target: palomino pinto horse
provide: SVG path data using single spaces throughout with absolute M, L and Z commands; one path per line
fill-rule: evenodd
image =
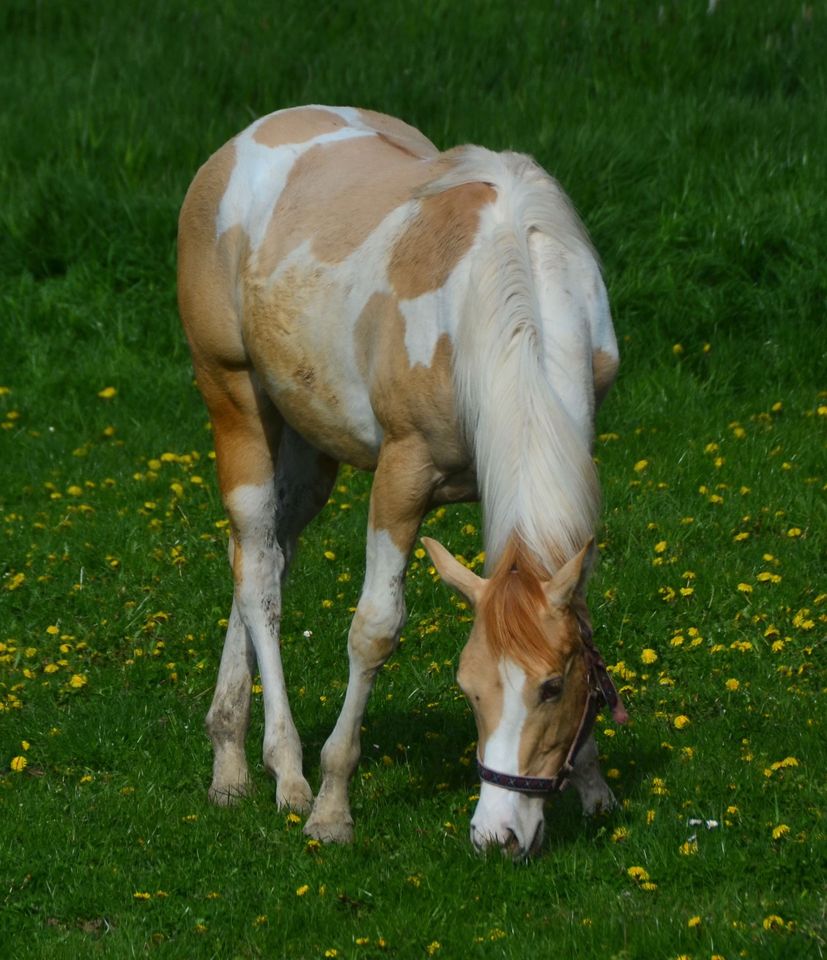
M 470 834 L 476 847 L 498 844 L 517 857 L 537 852 L 543 834 L 543 794 L 571 779 L 588 813 L 614 801 L 599 771 L 591 728 L 601 685 L 618 719 L 623 711 L 591 640 L 584 597 L 600 496 L 591 452 L 594 411 L 616 375 L 617 348 L 598 262 L 578 218 L 558 184 L 527 157 L 467 145 L 441 154 L 423 135 L 403 122 L 366 110 L 314 106 L 281 111 L 258 120 L 214 154 L 198 172 L 182 205 L 179 235 L 179 303 L 199 385 L 212 419 L 220 489 L 231 523 L 230 559 L 236 588 L 208 728 L 215 752 L 211 799 L 225 804 L 249 788 L 245 746 L 253 669 L 258 662 L 265 708 L 264 764 L 277 781 L 277 804 L 310 814 L 304 832 L 321 840 L 348 841 L 354 836 L 347 789 L 360 757 L 360 725 L 375 676 L 397 645 L 405 614 L 403 591 L 407 561 L 423 517 L 432 505 L 480 497 L 484 516 L 488 579 L 479 578 L 432 539 L 424 542 L 441 577 L 470 600 L 478 613 L 460 664 L 459 681 L 476 714 L 482 787 Z M 279 650 L 281 589 L 300 532 L 326 502 L 340 461 L 375 472 L 370 502 L 365 582 L 349 634 L 349 680 L 342 710 L 322 753 L 322 783 L 315 801 L 302 771 L 301 746 L 289 707 Z

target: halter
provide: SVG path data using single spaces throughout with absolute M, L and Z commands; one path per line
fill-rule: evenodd
M 565 760 L 556 774 L 549 778 L 500 773 L 484 765 L 477 755 L 477 764 L 480 780 L 510 790 L 531 795 L 547 795 L 565 789 L 572 774 L 576 757 L 592 730 L 595 718 L 603 702 L 609 707 L 615 722 L 625 724 L 628 719 L 628 714 L 600 654 L 592 640 L 592 629 L 584 619 L 578 616 L 583 644 L 583 653 L 586 664 L 589 690 L 577 732 Z

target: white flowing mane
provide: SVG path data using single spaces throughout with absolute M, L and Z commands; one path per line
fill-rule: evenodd
M 474 456 L 484 515 L 487 568 L 493 570 L 512 536 L 518 538 L 551 573 L 583 547 L 593 534 L 599 511 L 599 487 L 591 454 L 593 406 L 590 339 L 585 320 L 567 298 L 556 291 L 554 304 L 569 304 L 568 315 L 543 318 L 540 271 L 549 263 L 574 264 L 576 277 L 599 276 L 599 266 L 583 225 L 560 186 L 528 157 L 512 153 L 496 153 L 477 147 L 464 147 L 458 165 L 426 189 L 431 194 L 475 180 L 492 184 L 499 193 L 490 220 L 483 221 L 474 257 L 469 288 L 460 319 L 455 364 L 459 410 Z M 589 415 L 567 409 L 560 395 L 569 396 L 574 389 Z M 536 233 L 547 239 L 543 255 L 532 239 Z M 587 366 L 588 382 L 572 382 Z M 544 280 L 547 286 L 556 280 L 552 271 Z

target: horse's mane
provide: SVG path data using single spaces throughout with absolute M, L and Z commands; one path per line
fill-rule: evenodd
M 558 279 L 551 271 L 560 263 L 580 281 L 599 275 L 599 265 L 582 223 L 559 185 L 528 157 L 511 153 L 496 153 L 477 147 L 464 147 L 452 152 L 456 158 L 446 174 L 426 187 L 424 192 L 434 193 L 477 180 L 493 185 L 498 197 L 481 224 L 468 292 L 461 314 L 454 361 L 459 411 L 474 455 L 485 520 L 487 568 L 494 570 L 511 536 L 519 537 L 528 555 L 551 573 L 577 552 L 593 534 L 599 508 L 599 489 L 591 453 L 591 421 L 585 433 L 561 400 L 561 388 L 580 390 L 586 402 L 593 403 L 590 338 L 583 317 L 555 306 L 553 317 L 543 316 L 542 281 L 552 284 Z M 552 326 L 563 327 L 573 346 L 569 355 L 552 338 Z M 588 368 L 588 384 L 576 382 L 574 370 Z M 504 604 L 518 605 L 507 589 Z

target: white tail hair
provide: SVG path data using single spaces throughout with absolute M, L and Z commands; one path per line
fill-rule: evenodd
M 460 319 L 455 355 L 455 373 L 458 403 L 468 440 L 473 450 L 483 509 L 488 570 L 493 568 L 513 535 L 521 539 L 551 573 L 581 549 L 593 534 L 599 512 L 600 494 L 591 453 L 591 422 L 587 436 L 566 408 L 554 384 L 560 373 L 559 359 L 549 355 L 542 315 L 529 239 L 534 230 L 551 239 L 561 257 L 587 261 L 599 272 L 595 255 L 581 222 L 561 187 L 528 157 L 510 153 L 496 154 L 478 147 L 465 147 L 456 166 L 426 190 L 431 193 L 474 181 L 489 182 L 499 193 L 490 219 L 482 229 L 474 257 L 469 288 Z M 572 316 L 571 323 L 583 323 L 582 317 Z M 593 391 L 591 380 L 583 389 Z M 580 339 L 589 345 L 588 334 Z

